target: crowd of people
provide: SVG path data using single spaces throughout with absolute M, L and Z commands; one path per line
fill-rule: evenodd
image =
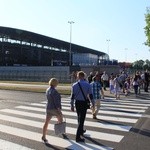
M 147 70 L 144 72 L 137 71 L 135 74 L 131 75 L 128 74 L 123 71 L 122 73 L 115 76 L 111 75 L 109 81 L 109 85 L 110 93 L 115 94 L 117 100 L 118 99 L 120 98 L 120 94 L 122 93 L 126 96 L 128 96 L 130 94 L 131 90 L 134 90 L 135 96 L 136 96 L 141 93 L 141 88 L 145 89 L 144 90 L 144 92 L 149 92 L 148 90 L 150 79 L 150 75 Z
M 72 84 L 71 101 L 71 110 L 74 111 L 74 107 L 76 108 L 77 116 L 78 126 L 76 134 L 76 142 L 84 142 L 84 138 L 82 138 L 83 134 L 87 131 L 84 128 L 84 123 L 86 116 L 87 109 L 86 108 L 86 100 L 84 95 L 91 100 L 92 105 L 91 110 L 91 114 L 93 115 L 93 119 L 97 119 L 98 111 L 99 113 L 101 103 L 101 99 L 104 99 L 105 91 L 109 89 L 107 89 L 109 86 L 110 93 L 114 94 L 116 99 L 120 99 L 120 93 L 124 93 L 126 97 L 130 92 L 131 88 L 133 88 L 136 95 L 140 93 L 140 89 L 143 85 L 145 92 L 148 92 L 149 79 L 149 75 L 148 71 L 145 71 L 142 75 L 140 72 L 136 72 L 134 76 L 129 76 L 126 72 L 122 71 L 120 74 L 114 75 L 112 72 L 109 76 L 105 71 L 101 74 L 98 72 L 93 73 L 91 71 L 88 77 L 83 71 L 78 71 L 75 80 L 76 82 Z
M 120 99 L 120 94 L 125 94 L 123 95 L 127 96 L 129 95 L 131 90 L 134 90 L 136 96 L 141 93 L 140 92 L 141 88 L 145 89 L 144 90 L 144 92 L 149 92 L 148 89 L 150 81 L 150 75 L 148 71 L 149 70 L 144 70 L 146 71 L 137 71 L 133 74 L 128 74 L 127 72 L 123 71 L 121 73 L 117 74 L 112 73 L 109 75 L 108 75 L 105 70 L 103 73 L 99 73 L 98 71 L 94 72 L 90 72 L 90 74 L 88 75 L 86 75 L 85 80 L 86 80 L 90 83 L 93 82 L 93 77 L 95 76 L 99 76 L 99 81 L 104 91 L 106 91 L 106 88 L 109 87 L 110 93 L 115 95 L 116 99 Z M 76 82 L 77 78 L 77 72 L 73 72 L 73 78 L 72 83 Z
M 101 74 L 98 72 L 92 72 L 87 76 L 83 71 L 75 72 L 72 74 L 73 78 L 72 80 L 71 99 L 70 103 L 71 108 L 71 112 L 76 110 L 77 116 L 77 120 L 78 124 L 76 134 L 76 142 L 84 142 L 83 134 L 87 131 L 84 127 L 84 122 L 86 117 L 87 109 L 87 98 L 91 103 L 91 108 L 90 106 L 92 117 L 93 115 L 93 119 L 97 119 L 98 111 L 99 113 L 101 103 L 101 99 L 104 99 L 105 93 L 105 91 L 108 90 L 108 86 L 109 88 L 110 94 L 114 94 L 116 99 L 120 99 L 120 93 L 124 93 L 126 97 L 130 94 L 130 90 L 134 88 L 134 91 L 135 95 L 140 94 L 140 89 L 143 88 L 145 92 L 149 92 L 148 90 L 150 78 L 150 74 L 146 69 L 146 71 L 142 73 L 137 71 L 134 75 L 130 75 L 123 71 L 119 74 L 115 75 L 112 72 L 109 76 L 105 71 Z M 56 88 L 58 84 L 58 80 L 56 78 L 52 78 L 49 82 L 49 87 L 46 91 L 47 100 L 46 115 L 45 124 L 44 122 L 43 128 L 42 141 L 47 142 L 46 136 L 48 125 L 52 117 L 56 117 L 60 124 L 63 120 L 63 116 L 61 108 L 61 97 Z M 63 137 L 65 138 L 67 137 L 65 133 L 62 133 Z

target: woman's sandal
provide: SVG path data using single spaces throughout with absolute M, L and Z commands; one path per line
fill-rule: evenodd
M 42 138 L 41 138 L 44 143 L 48 143 L 48 140 L 42 136 Z

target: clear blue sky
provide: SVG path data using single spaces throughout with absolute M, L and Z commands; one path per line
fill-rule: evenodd
M 72 43 L 90 48 L 104 52 L 109 52 L 110 57 L 110 59 L 116 59 L 120 61 L 124 61 L 133 62 L 136 60 L 143 59 L 143 60 L 150 59 L 150 55 L 149 48 L 143 45 L 146 39 L 143 27 L 144 28 L 146 24 L 145 19 L 146 7 L 150 7 L 150 0 L 0 0 L 0 26 L 4 26 L 22 29 L 34 32 L 58 39 L 69 42 L 70 36 L 70 25 L 67 21 L 72 21 L 76 22 L 72 26 Z M 109 51 L 108 50 L 108 44 L 107 39 L 110 39 L 109 46 Z

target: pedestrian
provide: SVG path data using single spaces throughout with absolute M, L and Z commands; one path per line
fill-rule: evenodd
M 45 122 L 43 128 L 43 132 L 42 139 L 45 143 L 49 141 L 46 139 L 46 135 L 49 122 L 50 121 L 52 117 L 56 116 L 56 117 L 58 121 L 58 123 L 61 123 L 63 120 L 63 118 L 61 110 L 61 97 L 57 90 L 54 88 L 56 88 L 58 84 L 58 80 L 55 78 L 51 78 L 49 81 L 49 88 L 47 88 L 46 93 L 47 100 L 46 111 L 46 117 Z
M 130 78 L 127 78 L 124 84 L 125 96 L 129 95 L 129 94 L 130 90 L 129 92 L 130 88 Z
M 115 79 L 114 77 L 114 87 L 115 97 L 116 99 L 120 99 L 120 95 L 121 89 L 119 79 L 119 75 L 116 75 Z
M 144 86 L 145 74 L 143 71 L 141 74 L 141 88 L 144 88 Z
M 100 102 L 102 97 L 104 100 L 104 93 L 101 85 L 99 81 L 99 76 L 97 75 L 93 77 L 93 82 L 91 83 L 92 91 L 94 102 L 95 105 L 94 106 L 92 109 L 92 111 L 93 119 L 97 119 L 97 117 L 100 107 Z
M 90 72 L 90 75 L 88 77 L 88 82 L 91 83 L 92 81 L 93 76 L 94 78 L 94 73 L 92 72 Z
M 71 80 L 71 84 L 74 84 L 72 83 L 76 82 L 76 74 L 77 74 L 74 70 L 70 75 Z
M 85 73 L 83 71 L 79 71 L 77 74 L 78 81 L 72 85 L 71 96 L 71 111 L 74 111 L 74 104 L 75 102 L 75 106 L 77 114 L 78 125 L 76 135 L 76 142 L 85 142 L 85 140 L 86 139 L 82 138 L 83 134 L 87 131 L 84 128 L 84 124 L 86 116 L 87 109 L 86 105 L 87 107 L 86 99 L 85 101 L 84 94 L 86 98 L 89 97 L 92 103 L 93 106 L 94 104 L 94 103 L 92 95 L 92 90 L 90 84 L 85 79 Z M 82 91 L 81 90 L 82 87 Z M 83 91 L 83 93 L 81 92 Z
M 144 81 L 144 91 L 146 92 L 150 92 L 148 90 L 150 79 L 150 75 L 147 69 L 144 74 L 144 78 L 145 76 Z
M 109 80 L 109 86 L 110 94 L 114 94 L 114 77 L 112 75 Z
M 120 85 L 121 88 L 123 93 L 125 93 L 125 89 L 124 85 L 126 84 L 124 84 L 126 80 L 126 78 L 129 76 L 124 72 L 126 71 L 122 71 L 119 77 L 119 81 Z
M 101 78 L 103 85 L 104 90 L 106 90 L 106 88 L 108 84 L 108 80 L 109 78 L 105 71 L 104 71 L 101 77 Z
M 138 93 L 139 95 L 141 91 L 141 87 L 142 81 L 141 74 L 138 70 L 135 75 L 136 79 L 137 77 L 138 85 Z
M 138 79 L 136 75 L 133 79 L 133 84 L 132 82 L 133 86 L 135 95 L 136 95 L 137 97 L 139 84 Z

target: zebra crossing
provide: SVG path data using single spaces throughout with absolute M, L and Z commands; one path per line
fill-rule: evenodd
M 149 100 L 137 99 L 129 99 L 125 98 L 121 100 L 116 100 L 113 98 L 107 98 L 101 102 L 101 108 L 98 116 L 98 120 L 93 120 L 89 109 L 86 116 L 85 126 L 86 130 L 85 136 L 86 142 L 84 143 L 75 143 L 75 137 L 77 125 L 77 119 L 76 112 L 72 112 L 70 109 L 70 98 L 62 98 L 62 111 L 66 119 L 67 125 L 66 132 L 69 139 L 64 139 L 60 136 L 56 136 L 54 133 L 54 123 L 56 122 L 56 118 L 52 118 L 52 119 L 49 125 L 47 138 L 49 142 L 49 147 L 45 145 L 41 142 L 41 135 L 45 117 L 45 108 L 46 102 L 42 101 L 39 103 L 33 103 L 16 106 L 15 108 L 8 109 L 0 109 L 0 134 L 7 135 L 7 137 L 12 137 L 9 139 L 0 139 L 0 146 L 1 144 L 0 150 L 15 150 L 35 150 L 56 149 L 56 150 L 60 149 L 77 150 L 75 149 L 82 150 L 112 150 L 126 135 L 148 108 L 150 104 Z M 22 142 L 17 142 L 17 138 Z

